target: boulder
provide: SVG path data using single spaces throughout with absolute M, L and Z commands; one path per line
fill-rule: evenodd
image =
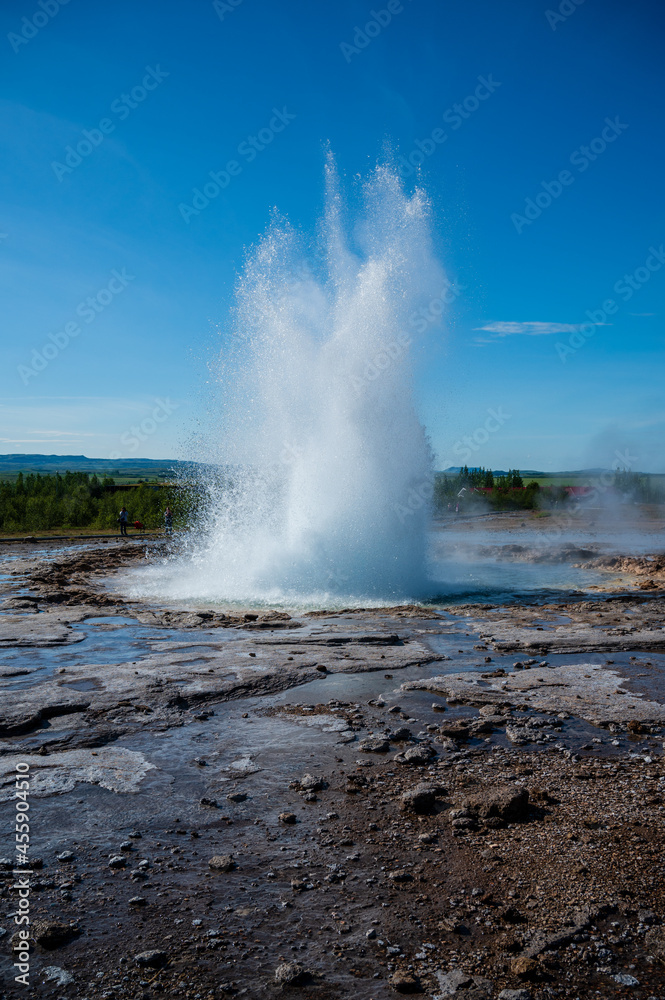
M 437 793 L 439 791 L 438 786 L 425 783 L 420 783 L 403 793 L 401 797 L 401 807 L 403 811 L 414 812 L 419 815 L 425 815 L 433 812 Z
M 75 924 L 68 924 L 63 922 L 52 920 L 35 920 L 32 925 L 32 935 L 37 944 L 47 950 L 55 949 L 65 944 L 73 938 L 81 933 L 80 928 Z
M 277 967 L 274 974 L 274 979 L 276 983 L 282 986 L 299 986 L 304 985 L 310 981 L 312 977 L 310 972 L 299 962 L 284 962 Z
M 226 872 L 232 871 L 237 867 L 236 863 L 231 855 L 217 855 L 209 859 L 208 866 L 215 871 Z

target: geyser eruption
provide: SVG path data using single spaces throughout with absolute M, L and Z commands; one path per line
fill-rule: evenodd
M 234 336 L 216 371 L 215 413 L 203 459 L 217 470 L 202 481 L 203 513 L 182 554 L 141 578 L 140 592 L 195 600 L 292 606 L 397 602 L 422 597 L 426 588 L 426 531 L 433 462 L 426 434 L 415 412 L 412 388 L 412 346 L 417 308 L 439 300 L 445 278 L 432 253 L 428 202 L 420 189 L 408 197 L 392 169 L 378 167 L 363 187 L 362 209 L 349 233 L 333 168 L 327 168 L 327 209 L 319 230 L 318 253 L 307 255 L 301 238 L 282 220 L 274 221 L 249 258 L 237 285 Z

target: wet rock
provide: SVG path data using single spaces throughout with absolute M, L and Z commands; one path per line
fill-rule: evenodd
M 70 862 L 74 860 L 74 854 L 71 850 L 66 850 L 57 855 L 57 860 L 61 862 Z
M 218 804 L 216 799 L 210 798 L 205 796 L 200 799 L 200 805 L 205 807 L 216 808 Z
M 440 787 L 432 784 L 421 783 L 403 793 L 401 800 L 401 808 L 405 811 L 410 812 L 414 812 L 419 815 L 425 815 L 434 812 L 436 797 Z
M 37 944 L 48 951 L 62 946 L 81 933 L 80 927 L 74 923 L 70 924 L 53 920 L 35 920 L 32 925 L 32 935 Z
M 327 785 L 321 777 L 316 777 L 306 773 L 298 782 L 300 790 L 308 792 L 315 792 L 321 790 Z
M 635 987 L 641 985 L 638 979 L 631 975 L 626 973 L 619 973 L 612 977 L 617 984 L 627 986 Z
M 294 813 L 288 812 L 281 812 L 278 817 L 280 822 L 287 825 L 292 825 L 297 823 L 297 818 Z
M 131 839 L 142 839 L 142 835 L 140 831 L 134 830 L 129 833 L 128 836 Z
M 212 870 L 223 872 L 230 872 L 237 868 L 237 865 L 232 856 L 233 855 L 216 855 L 209 859 L 208 865 Z
M 134 845 L 129 841 L 125 841 L 120 844 L 120 850 L 127 852 L 132 851 Z
M 225 797 L 230 801 L 236 803 L 240 803 L 246 801 L 248 797 L 246 793 L 240 792 L 231 792 Z
M 538 737 L 535 731 L 526 726 L 506 725 L 506 735 L 510 742 L 517 746 L 525 745 Z
M 128 900 L 129 906 L 142 907 L 147 905 L 147 901 L 144 897 L 136 896 Z
M 369 736 L 363 739 L 359 743 L 359 750 L 363 752 L 384 753 L 389 751 L 390 747 L 389 741 L 384 737 Z
M 410 872 L 403 870 L 396 870 L 388 873 L 388 878 L 392 881 L 398 883 L 404 883 L 408 882 L 413 881 L 413 876 Z
M 387 738 L 392 742 L 401 742 L 413 740 L 413 735 L 410 729 L 406 726 L 402 726 L 395 730 L 388 733 Z
M 395 759 L 399 764 L 423 765 L 427 764 L 437 754 L 434 748 L 427 744 L 420 744 L 396 755 Z
M 119 855 L 115 856 L 111 856 L 108 861 L 108 866 L 111 868 L 121 868 L 127 864 L 127 858 Z
M 134 963 L 141 967 L 147 967 L 157 969 L 161 969 L 167 964 L 168 958 L 166 953 L 160 950 L 148 950 L 134 955 Z
M 311 973 L 299 962 L 286 962 L 279 965 L 276 969 L 274 975 L 275 983 L 283 987 L 288 986 L 299 986 L 304 985 L 312 979 Z
M 420 994 L 425 992 L 419 979 L 415 974 L 408 971 L 397 970 L 389 980 L 390 984 L 395 991 L 402 994 Z

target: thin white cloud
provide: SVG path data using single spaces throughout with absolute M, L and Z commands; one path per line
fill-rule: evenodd
M 489 337 L 475 337 L 473 343 L 477 346 L 493 344 L 504 338 L 515 335 L 524 336 L 545 336 L 559 334 L 571 334 L 584 329 L 589 324 L 571 324 L 548 321 L 495 321 L 474 329 L 474 331 L 488 333 Z M 600 323 L 593 326 L 605 326 L 610 324 Z
M 72 438 L 72 431 L 55 430 L 35 429 L 30 433 L 46 435 Z M 92 433 L 88 432 L 76 431 L 76 437 L 91 437 L 96 436 Z
M 478 328 L 473 328 L 477 331 L 490 333 L 495 336 L 484 341 L 490 343 L 496 339 L 514 335 L 539 336 L 545 335 L 573 333 L 581 329 L 581 324 L 570 324 L 553 322 L 531 321 L 524 322 L 506 321 L 498 321 L 490 323 Z M 478 342 L 482 339 L 476 338 Z
M 13 445 L 22 444 L 31 445 L 42 444 L 55 445 L 53 439 L 13 439 L 0 437 L 0 444 L 8 444 Z M 74 438 L 70 439 L 58 439 L 57 446 L 78 444 L 82 444 L 82 441 L 78 438 Z

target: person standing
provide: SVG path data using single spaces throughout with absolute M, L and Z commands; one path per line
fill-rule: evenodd
M 119 514 L 119 518 L 120 530 L 121 536 L 127 536 L 127 526 L 129 518 L 127 509 L 123 506 Z
M 169 535 L 172 534 L 173 521 L 173 517 L 172 512 L 170 506 L 167 506 L 164 515 L 165 529 L 165 533 Z

